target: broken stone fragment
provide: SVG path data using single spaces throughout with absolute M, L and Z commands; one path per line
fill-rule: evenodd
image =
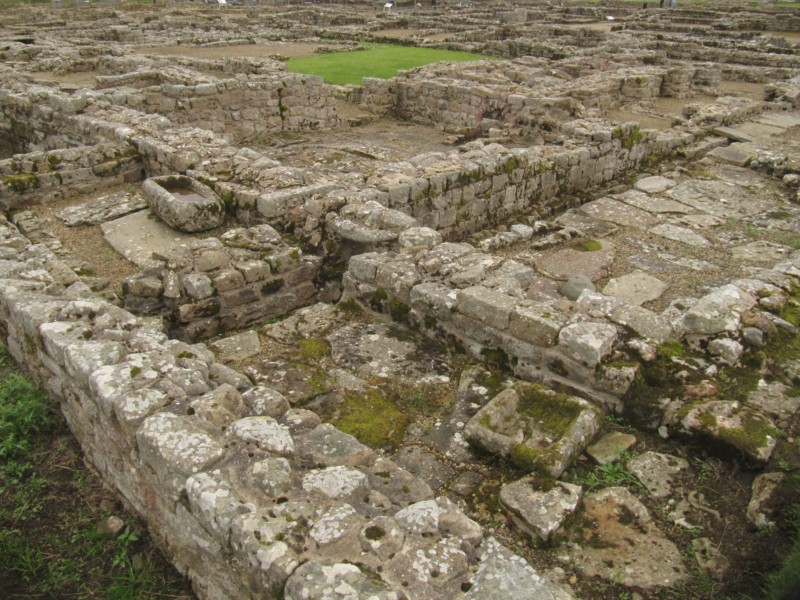
M 575 596 L 569 591 L 544 578 L 526 561 L 513 553 L 493 538 L 487 538 L 479 549 L 481 553 L 478 567 L 471 579 L 471 586 L 464 596 L 462 600 L 507 600 L 511 598 L 518 600 L 574 600 Z
M 277 418 L 283 415 L 290 407 L 288 400 L 280 393 L 268 387 L 259 385 L 249 389 L 242 394 L 242 399 L 252 415 L 257 416 L 268 416 Z
M 561 287 L 559 291 L 561 294 L 570 300 L 575 301 L 580 297 L 584 290 L 595 291 L 595 286 L 589 277 L 582 273 L 577 273 L 570 276 Z
M 611 353 L 618 336 L 617 330 L 614 326 L 603 323 L 582 322 L 568 325 L 559 332 L 559 345 L 568 355 L 591 368 L 595 367 L 607 356 Z
M 292 471 L 290 463 L 286 458 L 280 457 L 270 457 L 263 460 L 253 463 L 251 473 L 253 478 L 269 497 L 276 498 L 288 492 L 292 487 Z
M 712 291 L 694 304 L 686 313 L 683 318 L 683 325 L 688 333 L 694 333 L 711 335 L 736 331 L 740 321 L 740 316 L 756 304 L 755 298 L 733 285 L 726 285 Z
M 769 418 L 761 413 L 733 401 L 714 400 L 705 402 L 702 401 L 685 406 L 678 412 L 677 417 L 684 431 L 691 434 L 701 434 L 724 445 L 740 451 L 746 456 L 760 462 L 768 461 L 777 443 L 778 432 Z
M 627 466 L 632 471 L 654 498 L 667 498 L 672 492 L 674 479 L 689 468 L 688 462 L 684 458 L 648 451 L 629 459 Z
M 398 240 L 398 245 L 401 249 L 406 248 L 415 248 L 424 247 L 431 248 L 442 242 L 441 234 L 435 230 L 427 227 L 413 227 L 400 232 Z
M 311 461 L 315 464 L 324 465 L 356 465 L 365 463 L 374 455 L 374 451 L 360 442 L 355 437 L 339 430 L 334 426 L 328 423 L 323 423 L 306 433 L 299 435 L 295 441 L 298 456 Z
M 367 476 L 362 472 L 354 468 L 342 466 L 333 466 L 322 469 L 315 469 L 307 472 L 302 481 L 302 488 L 307 491 L 320 493 L 332 499 L 344 499 L 352 496 L 359 492 L 365 492 L 368 488 Z
M 245 415 L 245 407 L 240 393 L 233 387 L 225 383 L 215 389 L 193 400 L 190 404 L 191 410 L 197 417 L 218 428 L 224 428 Z
M 606 465 L 616 461 L 633 446 L 637 443 L 635 435 L 619 432 L 612 432 L 603 436 L 596 442 L 586 449 L 586 453 L 595 460 L 598 465 Z
M 567 518 L 577 510 L 582 494 L 582 487 L 573 484 L 545 479 L 537 475 L 531 475 L 502 487 L 499 498 L 500 503 L 511 515 L 516 525 L 531 536 L 546 541 L 559 529 Z
M 284 592 L 285 600 L 303 600 L 319 598 L 339 598 L 381 600 L 400 600 L 401 596 L 395 591 L 391 591 L 372 577 L 362 572 L 357 566 L 346 563 L 338 563 L 327 566 L 312 560 L 305 563 L 296 569 L 288 579 Z
M 328 510 L 314 523 L 309 531 L 309 536 L 320 548 L 339 541 L 349 534 L 359 530 L 363 520 L 352 506 L 346 503 L 341 503 L 335 505 Z
M 228 430 L 228 435 L 247 444 L 252 444 L 264 451 L 283 456 L 292 456 L 294 452 L 294 442 L 287 427 L 278 423 L 274 418 L 267 416 L 259 416 L 240 419 L 232 423 Z
M 390 517 L 383 516 L 379 516 L 365 524 L 361 530 L 359 536 L 362 549 L 366 552 L 373 552 L 380 560 L 385 561 L 391 558 L 402 548 L 405 537 L 405 533 L 396 520 Z
M 729 568 L 730 564 L 728 560 L 719 550 L 709 538 L 697 538 L 691 541 L 691 546 L 694 552 L 695 559 L 699 567 L 706 571 L 718 580 L 722 581 Z
M 202 524 L 205 529 L 214 536 L 222 544 L 228 543 L 232 521 L 240 514 L 249 513 L 255 511 L 255 506 L 245 502 L 235 494 L 219 470 L 208 473 L 198 473 L 188 478 L 185 487 L 190 508 L 192 513 Z
M 785 474 L 777 472 L 759 474 L 753 481 L 751 497 L 747 507 L 746 514 L 748 521 L 759 529 L 763 529 L 774 525 L 773 518 L 780 507 L 776 502 L 777 494 L 785 479 Z

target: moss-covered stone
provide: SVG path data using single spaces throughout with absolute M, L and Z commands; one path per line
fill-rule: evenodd
M 411 417 L 403 412 L 378 389 L 373 388 L 363 392 L 349 392 L 345 394 L 345 401 L 341 408 L 339 417 L 332 423 L 339 429 L 354 436 L 363 443 L 373 448 L 394 449 L 401 443 L 406 429 L 411 421 Z
M 581 406 L 572 400 L 565 394 L 554 392 L 536 384 L 528 384 L 522 383 L 515 386 L 519 397 L 518 411 L 520 415 L 529 419 L 535 424 L 536 428 L 556 438 L 560 438 L 568 432 L 583 410 Z
M 10 175 L 0 180 L 3 187 L 6 187 L 17 193 L 24 193 L 27 191 L 35 189 L 38 185 L 38 181 L 35 175 L 31 173 L 22 173 L 17 175 Z
M 318 338 L 310 338 L 308 339 L 303 339 L 298 342 L 298 346 L 301 357 L 306 360 L 317 361 L 322 359 L 330 355 L 331 351 L 330 345 L 326 340 Z
M 575 249 L 581 252 L 593 252 L 602 250 L 603 246 L 601 242 L 593 239 L 584 239 L 578 243 L 575 247 Z

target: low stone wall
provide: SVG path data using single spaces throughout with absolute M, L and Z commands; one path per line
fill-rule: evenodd
M 655 67 L 640 67 L 586 75 L 577 82 L 558 83 L 538 65 L 517 61 L 500 65 L 490 62 L 460 68 L 459 73 L 450 66 L 431 66 L 399 75 L 391 80 L 364 78 L 360 107 L 380 114 L 391 113 L 405 119 L 442 126 L 448 132 L 464 134 L 479 132 L 484 121 L 520 129 L 521 133 L 535 133 L 539 127 L 551 128 L 577 114 L 578 100 L 585 107 L 601 107 L 605 109 L 623 102 L 648 100 L 662 96 L 673 97 L 689 97 L 696 86 L 707 84 L 707 66 Z
M 24 153 L 38 150 L 42 151 L 98 143 L 105 140 L 97 137 L 85 137 L 69 125 L 70 118 L 84 109 L 87 104 L 87 99 L 83 94 L 77 95 L 55 92 L 49 88 L 34 86 L 20 90 L 0 88 L 0 151 L 6 154 Z
M 99 144 L 95 146 L 88 146 L 16 155 L 10 159 L 0 161 L 0 209 L 11 210 L 26 207 L 34 196 L 37 201 L 56 200 L 82 194 L 87 194 L 125 182 L 134 182 L 142 179 L 143 164 L 135 149 L 128 145 Z
M 571 598 L 488 535 L 447 498 L 435 498 L 426 483 L 304 409 L 291 409 L 285 397 L 216 362 L 206 346 L 176 341 L 122 309 L 98 299 L 73 275 L 71 283 L 62 276 L 70 270 L 43 246 L 30 244 L 13 226 L 0 219 L 0 323 L 9 352 L 58 403 L 87 457 L 132 508 L 144 516 L 154 537 L 162 542 L 178 569 L 189 576 L 200 599 L 323 596 L 325 589 L 348 589 L 355 596 L 387 600 L 435 598 L 474 600 L 487 598 L 500 580 L 507 590 L 547 597 Z
M 234 229 L 216 238 L 195 241 L 188 245 L 153 257 L 162 267 L 128 279 L 124 284 L 125 307 L 138 314 L 164 316 L 170 335 L 188 341 L 205 339 L 224 332 L 243 328 L 254 322 L 283 315 L 297 308 L 310 304 L 316 292 L 315 281 L 319 267 L 319 258 L 304 256 L 300 250 L 287 245 L 271 226 L 262 225 L 246 229 Z
M 695 139 L 689 132 L 641 130 L 635 122 L 614 128 L 590 123 L 574 122 L 564 126 L 564 131 L 579 143 L 583 137 L 588 145 L 565 149 L 558 147 L 539 147 L 509 150 L 497 144 L 458 154 L 415 157 L 417 176 L 410 175 L 409 164 L 390 166 L 367 181 L 379 191 L 374 200 L 414 217 L 419 224 L 438 230 L 447 238 L 457 238 L 471 232 L 503 222 L 511 216 L 534 211 L 544 214 L 554 211 L 567 195 L 588 190 L 623 177 L 628 172 L 639 167 L 645 158 L 656 159 L 666 156 Z
M 523 291 L 537 279 L 536 271 L 513 260 L 508 260 L 482 253 L 467 243 L 442 243 L 421 252 L 418 246 L 399 252 L 361 254 L 351 258 L 344 279 L 344 298 L 355 298 L 367 306 L 395 315 L 407 315 L 426 332 L 499 367 L 509 368 L 524 378 L 543 382 L 590 399 L 596 404 L 617 413 L 622 412 L 622 398 L 634 380 L 637 370 L 633 369 L 622 378 L 615 368 L 609 371 L 597 367 L 623 344 L 623 327 L 612 322 L 590 325 L 585 347 L 570 340 L 569 331 L 583 326 L 555 303 L 526 300 Z M 672 333 L 671 326 L 665 322 L 644 334 L 658 337 L 657 342 L 664 342 Z M 598 348 L 591 349 L 588 338 L 592 337 Z M 634 311 L 649 312 L 634 306 Z M 658 324 L 658 316 L 653 314 L 654 323 Z
M 139 111 L 164 115 L 175 125 L 198 127 L 227 136 L 238 143 L 246 143 L 258 140 L 259 136 L 284 130 L 326 129 L 337 126 L 339 121 L 332 94 L 320 77 L 283 73 L 267 80 L 251 79 L 233 79 L 184 85 L 169 83 L 132 90 L 127 93 L 116 91 L 110 96 L 113 102 Z

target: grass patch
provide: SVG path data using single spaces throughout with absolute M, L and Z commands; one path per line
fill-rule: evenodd
M 118 500 L 109 493 L 100 479 L 85 467 L 79 446 L 68 430 L 63 417 L 55 411 L 46 396 L 30 380 L 7 363 L 4 350 L 0 347 L 0 598 L 107 598 L 113 600 L 192 597 L 187 583 L 169 564 L 147 535 L 144 524 L 126 514 Z M 97 531 L 97 524 L 113 513 L 127 522 L 127 529 L 115 539 Z
M 363 77 L 387 79 L 395 76 L 398 70 L 410 69 L 441 61 L 464 62 L 486 59 L 499 60 L 499 58 L 470 53 L 435 49 L 393 45 L 377 45 L 363 44 L 364 50 L 317 55 L 309 57 L 288 60 L 287 67 L 290 72 L 318 75 L 327 83 L 340 85 L 349 84 L 361 85 Z

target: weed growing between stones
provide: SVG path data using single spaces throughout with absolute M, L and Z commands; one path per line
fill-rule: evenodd
M 615 486 L 622 486 L 634 489 L 643 489 L 640 482 L 634 473 L 627 468 L 627 462 L 630 458 L 630 454 L 626 452 L 621 455 L 620 460 L 615 462 L 604 465 L 597 465 L 593 469 L 578 471 L 572 474 L 571 482 L 584 486 L 588 492 L 599 488 Z
M 192 598 L 188 583 L 174 571 L 146 533 L 141 522 L 124 513 L 118 501 L 110 495 L 99 478 L 84 465 L 80 448 L 69 432 L 62 416 L 54 411 L 45 394 L 7 363 L 5 351 L 0 348 L 0 598 L 23 598 L 105 597 L 114 600 L 149 598 Z M 98 531 L 98 525 L 113 513 L 124 518 L 129 525 L 116 537 Z

